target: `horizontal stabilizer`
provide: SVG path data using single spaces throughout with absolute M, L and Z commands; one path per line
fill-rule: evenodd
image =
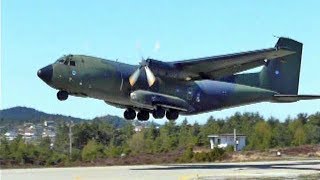
M 320 99 L 320 95 L 290 95 L 280 94 L 276 94 L 275 96 L 274 94 L 273 101 L 276 102 L 281 102 L 285 103 L 294 102 L 301 100 L 309 100 Z

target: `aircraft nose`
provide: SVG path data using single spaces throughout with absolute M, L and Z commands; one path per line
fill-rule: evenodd
M 52 65 L 49 65 L 45 67 L 39 70 L 38 70 L 37 74 L 39 78 L 41 78 L 44 82 L 48 83 L 51 82 L 53 73 L 53 69 Z

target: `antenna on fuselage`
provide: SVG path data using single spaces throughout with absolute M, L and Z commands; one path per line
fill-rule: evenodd
M 278 39 L 281 37 L 273 34 L 273 38 L 274 37 Z

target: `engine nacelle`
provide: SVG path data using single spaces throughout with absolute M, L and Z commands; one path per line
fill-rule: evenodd
M 131 101 L 140 107 L 145 108 L 152 110 L 156 108 L 157 106 L 161 106 L 170 109 L 174 109 L 182 111 L 187 111 L 190 107 L 188 103 L 182 99 L 172 96 L 153 92 L 142 90 L 138 90 L 131 93 L 130 96 Z
M 188 76 L 189 78 L 188 74 L 183 71 L 181 71 L 171 64 L 165 62 L 152 59 L 148 59 L 147 62 L 148 62 L 148 66 L 156 76 L 161 77 L 168 78 L 172 78 L 182 80 L 187 80 Z

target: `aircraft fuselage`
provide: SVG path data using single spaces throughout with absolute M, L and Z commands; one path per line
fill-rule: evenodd
M 267 101 L 271 99 L 276 92 L 264 89 L 226 82 L 211 80 L 187 81 L 181 81 L 168 78 L 157 78 L 156 83 L 150 88 L 145 80 L 145 72 L 141 75 L 134 86 L 130 85 L 128 80 L 130 75 L 139 67 L 127 64 L 88 56 L 76 55 L 70 55 L 68 62 L 64 61 L 54 63 L 38 71 L 38 76 L 42 79 L 49 85 L 57 90 L 66 92 L 70 95 L 93 98 L 102 100 L 111 105 L 122 108 L 130 108 L 138 111 L 143 110 L 153 112 L 152 106 L 140 106 L 132 97 L 132 92 L 139 90 L 156 93 L 162 98 L 162 95 L 166 97 L 176 97 L 186 102 L 184 106 L 184 110 L 179 111 L 179 114 L 189 115 L 246 104 Z M 169 106 L 166 110 L 170 109 Z

